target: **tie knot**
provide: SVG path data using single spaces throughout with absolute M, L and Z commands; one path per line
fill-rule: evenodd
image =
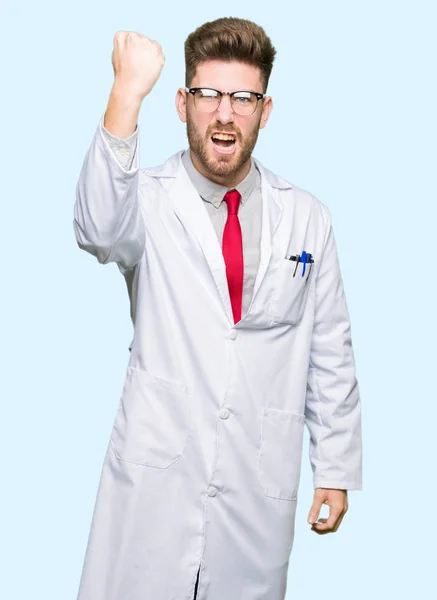
M 232 214 L 235 215 L 238 213 L 238 209 L 240 202 L 241 198 L 241 194 L 236 190 L 231 190 L 226 193 L 223 199 L 227 203 L 228 209 L 228 215 Z

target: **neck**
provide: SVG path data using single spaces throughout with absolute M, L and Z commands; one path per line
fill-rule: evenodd
M 251 165 L 251 160 L 250 158 L 235 172 L 228 176 L 221 176 L 213 174 L 205 169 L 196 156 L 190 149 L 190 154 L 193 165 L 201 175 L 214 182 L 229 188 L 235 188 L 249 173 Z

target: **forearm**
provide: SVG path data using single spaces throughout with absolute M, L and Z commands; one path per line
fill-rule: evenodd
M 123 139 L 127 138 L 135 132 L 142 102 L 142 98 L 129 90 L 129 88 L 118 81 L 115 81 L 112 88 L 104 118 L 104 127 L 112 134 Z

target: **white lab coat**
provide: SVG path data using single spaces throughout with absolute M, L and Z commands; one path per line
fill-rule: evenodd
M 181 151 L 157 168 L 123 170 L 101 133 L 102 117 L 80 173 L 74 210 L 74 230 L 79 247 L 96 256 L 100 263 L 116 262 L 128 285 L 134 333 L 125 379 L 102 470 L 79 592 L 79 600 L 192 600 L 198 567 L 201 566 L 197 600 L 284 600 L 301 470 L 304 425 L 308 426 L 314 487 L 362 489 L 361 414 L 349 319 L 329 210 L 314 196 L 274 175 L 255 160 L 262 177 L 262 224 L 261 257 L 252 302 L 240 322 L 234 326 L 222 251 L 210 219 L 181 162 Z M 311 252 L 315 260 L 308 279 L 302 276 L 302 262 L 294 278 L 295 263 L 284 256 L 301 252 Z

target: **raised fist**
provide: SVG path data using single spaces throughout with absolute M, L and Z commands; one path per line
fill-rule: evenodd
M 112 63 L 117 84 L 130 93 L 137 95 L 141 100 L 150 93 L 159 77 L 165 62 L 165 57 L 159 43 L 146 37 L 140 33 L 124 31 L 117 31 L 114 37 L 114 47 L 112 55 Z

